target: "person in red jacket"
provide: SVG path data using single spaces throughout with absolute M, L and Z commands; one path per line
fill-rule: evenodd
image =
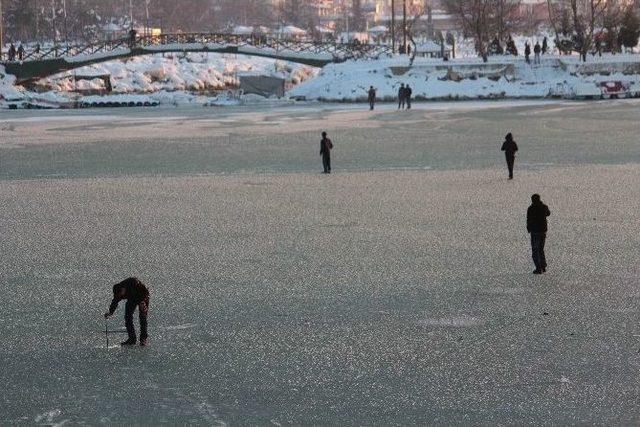
M 110 305 L 109 310 L 104 316 L 108 318 L 112 316 L 117 308 L 119 301 L 123 300 L 127 300 L 125 307 L 125 324 L 128 335 L 128 339 L 120 344 L 124 346 L 136 344 L 136 334 L 133 322 L 133 314 L 137 306 L 139 310 L 140 332 L 140 345 L 145 347 L 148 343 L 147 318 L 149 309 L 149 291 L 145 285 L 137 278 L 131 277 L 113 286 L 113 299 Z

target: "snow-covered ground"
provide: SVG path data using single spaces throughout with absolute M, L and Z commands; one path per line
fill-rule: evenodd
M 486 65 L 477 58 L 462 58 L 445 62 L 438 59 L 417 58 L 412 64 L 406 57 L 399 56 L 391 59 L 375 61 L 353 61 L 325 66 L 317 77 L 307 81 L 291 90 L 290 96 L 331 101 L 366 101 L 369 86 L 376 88 L 378 98 L 384 100 L 395 100 L 401 84 L 410 85 L 417 100 L 452 99 L 515 98 L 573 97 L 580 94 L 580 88 L 590 84 L 595 91 L 600 82 L 620 81 L 632 86 L 631 91 L 640 92 L 640 55 L 607 55 L 603 57 L 590 57 L 587 63 L 583 64 L 574 56 L 544 56 L 539 64 L 527 64 L 523 57 L 493 56 Z
M 0 254 L 0 336 L 0 425 L 525 425 L 636 425 L 640 422 L 639 291 L 639 187 L 638 101 L 546 102 L 528 101 L 425 103 L 410 111 L 395 112 L 390 104 L 370 113 L 363 105 L 238 109 L 173 108 L 85 111 L 4 111 L 0 116 Z M 150 348 L 119 348 L 122 333 L 112 334 L 106 348 L 103 315 L 110 301 L 112 284 L 130 275 L 137 275 L 151 287 Z M 533 192 L 539 192 L 552 211 L 547 246 L 549 269 L 545 276 L 533 276 L 524 216 Z M 510 130 L 520 146 L 514 181 L 508 181 L 500 142 Z M 333 175 L 322 175 L 318 146 L 322 129 L 334 140 Z M 109 329 L 122 330 L 123 303 Z

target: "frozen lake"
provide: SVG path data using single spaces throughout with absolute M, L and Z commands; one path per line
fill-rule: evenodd
M 640 424 L 640 340 L 639 309 L 640 185 L 639 100 L 582 103 L 522 102 L 423 104 L 399 113 L 389 104 L 370 114 L 363 106 L 309 106 L 272 109 L 170 109 L 0 113 L 0 289 L 3 299 L 0 314 L 0 424 L 41 424 L 349 425 Z M 113 284 L 135 274 L 151 287 L 150 348 L 105 348 L 104 318 Z M 533 192 L 539 192 L 552 211 L 548 243 L 549 273 L 534 277 L 524 218 Z M 500 145 L 510 130 L 520 147 L 515 180 L 509 182 Z M 319 133 L 326 129 L 335 144 L 332 175 L 320 175 Z M 109 327 L 123 329 L 123 303 Z

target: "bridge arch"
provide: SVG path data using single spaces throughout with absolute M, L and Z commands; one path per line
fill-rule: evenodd
M 390 47 L 382 45 L 330 43 L 274 39 L 259 36 L 251 37 L 222 34 L 195 34 L 169 34 L 136 38 L 135 41 L 125 39 L 88 44 L 77 44 L 61 46 L 54 46 L 43 49 L 33 47 L 25 53 L 22 61 L 3 62 L 6 72 L 15 76 L 18 84 L 23 84 L 63 72 L 89 65 L 125 58 L 162 53 L 224 53 L 239 54 L 284 60 L 316 67 L 323 67 L 330 63 L 342 62 L 351 59 L 374 59 L 391 52 Z

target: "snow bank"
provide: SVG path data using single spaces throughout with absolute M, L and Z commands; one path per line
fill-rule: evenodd
M 20 101 L 24 98 L 24 89 L 18 86 L 15 86 L 15 82 L 16 78 L 12 75 L 6 74 L 4 66 L 0 65 L 0 108 L 8 108 L 9 105 L 16 105 L 15 102 Z
M 594 58 L 585 64 L 579 62 L 578 57 L 546 57 L 539 65 L 527 64 L 522 57 L 492 57 L 487 64 L 476 58 L 458 59 L 446 62 L 439 59 L 416 59 L 412 65 L 407 58 L 399 56 L 390 59 L 373 61 L 351 61 L 339 64 L 331 64 L 322 69 L 317 77 L 289 91 L 291 97 L 329 101 L 366 101 L 369 86 L 376 88 L 378 99 L 395 100 L 401 83 L 411 85 L 415 100 L 522 98 L 538 98 L 552 96 L 575 96 L 577 86 L 586 84 L 596 87 L 602 82 L 619 81 L 626 82 L 631 87 L 640 84 L 640 58 L 633 55 L 615 55 L 615 57 Z

